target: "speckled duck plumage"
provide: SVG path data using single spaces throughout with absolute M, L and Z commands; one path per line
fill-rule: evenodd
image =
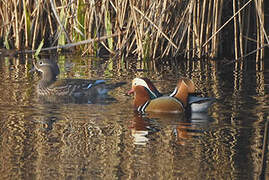
M 107 84 L 106 85 L 105 80 L 98 80 L 76 79 L 57 79 L 57 75 L 59 75 L 60 71 L 58 66 L 57 63 L 52 60 L 46 59 L 42 59 L 35 63 L 34 64 L 35 69 L 40 72 L 42 73 L 42 77 L 37 86 L 37 94 L 41 96 L 72 96 L 76 97 L 89 96 L 96 96 L 105 94 L 110 90 L 120 86 L 125 83 Z

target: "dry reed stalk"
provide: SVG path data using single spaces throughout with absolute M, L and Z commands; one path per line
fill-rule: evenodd
M 142 15 L 143 15 L 143 16 L 146 20 L 150 22 L 151 25 L 152 23 L 153 27 L 155 27 L 158 31 L 158 33 L 159 31 L 161 35 L 162 33 L 162 37 L 163 35 L 165 39 L 176 49 L 178 48 L 175 44 L 174 42 L 173 44 L 173 41 L 159 28 L 157 28 L 159 27 L 146 16 L 138 9 L 134 6 L 133 8 Z
M 266 32 L 264 26 L 264 15 L 263 8 L 264 10 L 263 4 L 263 0 L 258 0 L 260 1 L 255 0 L 256 9 L 257 25 L 257 40 L 258 38 L 257 44 L 257 48 L 261 46 L 264 46 L 264 41 L 266 38 L 267 44 L 269 44 L 269 40 Z M 265 58 L 264 57 L 264 51 L 262 48 L 260 52 L 261 53 L 260 57 L 257 57 L 257 59 Z
M 36 13 L 36 17 L 34 23 L 33 21 L 34 25 L 33 37 L 33 41 L 31 49 L 34 50 L 36 44 L 34 43 L 36 43 L 35 39 L 37 39 L 37 34 L 39 27 L 39 19 L 40 15 L 39 17 L 40 13 L 39 5 L 40 5 L 39 3 L 38 6 L 35 8 L 37 9 Z
M 177 55 L 179 50 L 180 50 L 182 43 L 183 40 L 187 31 L 188 26 L 186 24 L 185 20 L 188 13 L 188 8 L 186 8 L 183 13 L 181 17 L 178 22 L 179 22 L 173 34 L 172 35 L 172 39 L 175 39 L 177 34 L 180 32 L 182 32 L 182 36 L 179 38 L 177 39 L 179 40 L 177 52 L 176 50 L 175 53 L 172 55 L 176 56 Z M 180 30 L 183 29 L 182 31 Z
M 138 54 L 138 58 L 141 59 L 142 59 L 142 52 L 143 48 L 141 40 L 142 40 L 142 36 L 140 31 L 141 28 L 143 23 L 140 23 L 140 29 L 139 28 L 139 22 L 137 17 L 136 14 L 134 7 L 134 2 L 131 0 L 130 2 L 131 8 L 131 12 L 134 25 L 135 31 L 135 42 L 136 40 L 137 49 L 135 50 Z
M 19 22 L 18 24 L 19 18 L 18 11 L 16 3 L 16 0 L 11 1 L 13 2 L 13 7 L 15 8 L 14 10 L 15 14 L 14 12 L 15 20 L 14 24 L 15 38 L 15 47 L 19 49 L 20 49 L 20 45 L 19 38 L 20 37 L 19 34 L 19 24 L 18 26 Z
M 160 31 L 157 31 L 155 39 L 152 39 L 151 46 L 152 48 L 153 46 L 153 58 L 155 58 L 157 53 L 157 51 L 159 44 L 158 42 L 161 34 Z M 161 16 L 158 23 L 158 28 L 161 29 L 162 29 L 162 25 L 161 23 L 163 22 L 164 16 L 163 11 L 165 11 L 165 8 L 163 8 L 161 14 Z M 156 17 L 157 15 L 157 13 L 154 14 L 155 13 L 150 13 L 153 15 L 148 16 L 151 17 L 155 20 L 156 19 L 160 17 Z M 164 1 L 164 5 L 166 8 L 167 1 L 166 0 Z M 159 2 L 159 5 L 156 6 L 161 6 Z M 152 7 L 154 7 L 153 5 Z M 157 10 L 157 7 L 156 8 Z
M 238 38 L 238 33 L 237 31 L 238 29 L 237 24 L 238 24 L 237 20 L 237 16 L 234 16 L 234 47 L 235 55 L 235 59 L 238 59 L 239 55 L 238 57 L 238 41 L 237 36 Z M 233 0 L 233 12 L 235 15 L 236 11 L 236 0 Z
M 28 27 L 30 22 L 29 21 L 29 16 L 28 11 L 26 7 L 26 2 L 27 1 L 23 0 L 23 13 L 24 19 L 25 31 L 26 29 L 25 34 L 25 44 L 28 45 L 29 43 L 29 29 Z
M 194 0 L 193 0 L 189 3 L 188 10 L 189 10 L 188 23 L 187 38 L 187 43 L 186 47 L 187 55 L 186 55 L 189 60 L 191 58 L 190 54 L 191 48 L 191 42 L 190 44 L 191 40 L 191 21 L 193 6 L 194 6 L 193 3 L 194 5 Z
M 51 47 L 43 48 L 39 51 L 57 50 L 58 49 L 65 49 L 77 46 L 88 44 L 95 42 L 98 42 L 107 40 L 109 38 L 113 37 L 118 36 L 118 33 L 114 34 L 113 34 L 109 36 L 105 36 L 98 38 L 90 39 L 74 43 L 71 43 L 64 45 L 55 46 Z M 20 52 L 24 53 L 32 53 L 37 51 L 35 50 L 25 50 Z
M 100 43 L 96 41 L 91 41 L 91 43 L 81 45 L 78 49 L 84 54 L 91 53 L 96 53 L 102 45 L 108 52 L 112 54 L 128 56 L 135 55 L 141 58 L 157 58 L 171 56 L 178 56 L 183 52 L 189 58 L 197 57 L 201 58 L 205 53 L 212 57 L 218 56 L 220 46 L 219 41 L 221 35 L 220 31 L 232 20 L 234 20 L 235 36 L 234 34 L 237 51 L 237 58 L 246 54 L 248 46 L 247 42 L 244 38 L 244 35 L 250 36 L 254 32 L 249 27 L 251 18 L 249 10 L 243 9 L 253 0 L 249 0 L 241 7 L 241 2 L 233 1 L 233 16 L 224 23 L 221 22 L 223 4 L 224 0 L 196 0 L 186 1 L 158 0 L 140 1 L 116 0 L 88 1 L 83 0 L 73 1 L 59 0 L 61 1 L 49 0 L 51 1 L 40 0 L 35 2 L 27 0 L 2 0 L 0 3 L 0 9 L 1 21 L 6 23 L 0 24 L 0 37 L 5 40 L 4 43 L 7 48 L 10 45 L 18 49 L 26 48 L 35 49 L 44 38 L 45 46 L 55 46 L 72 42 L 76 43 L 81 42 L 86 39 L 92 39 L 112 34 L 118 34 L 118 36 L 109 38 Z M 255 0 L 257 19 L 256 18 L 257 29 L 257 48 L 264 45 L 265 38 L 267 38 L 264 26 L 263 0 Z M 265 54 L 263 49 L 260 54 Z M 258 58 L 262 57 L 258 53 Z M 243 18 L 247 15 L 248 18 Z M 126 32 L 123 34 L 119 32 Z
M 246 36 L 249 36 L 250 28 L 246 28 L 249 27 L 250 25 L 250 14 L 251 14 L 250 10 L 250 6 L 248 6 L 246 10 L 247 18 L 245 18 L 246 23 L 245 24 L 243 27 L 245 29 L 246 29 L 246 33 L 245 31 Z M 247 44 L 248 46 L 248 42 L 246 38 L 244 45 L 244 56 L 247 52 L 248 48 Z
M 192 48 L 193 46 L 192 54 L 192 58 L 194 58 L 196 53 L 197 44 L 196 44 L 198 31 L 197 28 L 197 23 L 196 19 L 197 15 L 196 13 L 198 8 L 197 6 L 198 2 L 195 0 L 193 4 L 192 19 Z
M 124 23 L 125 25 L 124 19 L 125 21 L 125 16 L 128 16 L 127 12 L 127 8 L 128 2 L 127 0 L 122 0 L 124 1 L 115 1 L 116 15 L 116 19 L 118 19 L 118 21 L 116 23 L 116 27 L 117 27 L 116 31 L 119 32 L 124 28 Z M 118 39 L 116 46 L 116 49 L 121 49 L 126 42 L 127 36 L 123 37 L 122 38 L 119 34 Z M 129 21 L 127 27 L 129 26 L 130 28 L 130 24 Z M 129 30 L 129 28 L 128 27 L 127 30 Z M 128 36 L 128 32 L 126 33 Z
M 210 51 L 210 46 L 206 43 L 209 42 L 210 36 L 212 33 L 211 34 L 212 30 L 212 22 L 211 24 L 212 20 L 211 22 L 212 12 L 212 2 L 214 1 L 209 1 L 208 10 L 207 22 L 205 23 L 207 24 L 206 29 L 206 35 L 205 39 L 206 41 L 207 42 L 203 43 L 202 48 L 205 47 L 205 51 L 208 52 Z
M 55 1 L 51 0 L 50 0 L 50 4 L 55 17 L 61 29 L 61 31 L 63 31 L 65 35 L 65 37 L 69 44 L 70 42 L 71 44 L 71 40 L 70 40 L 66 30 L 64 27 L 64 26 L 61 21 L 59 15 L 58 17 L 58 12 L 57 14 L 55 3 L 56 5 Z
M 217 30 L 219 26 L 219 22 L 218 20 L 221 12 L 218 11 L 220 11 L 220 7 L 222 6 L 221 0 L 215 0 L 213 7 L 214 11 L 213 9 L 213 29 L 212 33 L 215 33 Z M 217 56 L 218 46 L 218 36 L 214 36 L 212 39 L 212 45 L 211 47 L 212 51 L 212 55 L 210 56 L 215 57 Z
M 227 25 L 230 21 L 234 19 L 234 17 L 248 5 L 252 0 L 250 0 L 242 6 L 234 15 L 233 13 L 233 16 L 228 19 L 216 32 L 212 33 L 211 37 L 207 39 L 207 40 L 203 45 L 202 47 L 206 46 L 206 44 L 210 42 L 212 39 L 214 37 Z
M 259 49 L 261 45 L 260 42 L 261 42 L 261 38 L 259 37 L 261 37 L 260 33 L 261 35 L 260 27 L 261 29 L 260 24 L 259 22 L 258 24 L 259 20 L 259 15 L 257 11 L 256 13 L 256 20 L 257 24 L 256 22 L 257 30 L 257 41 L 256 46 L 257 44 L 257 49 Z M 258 64 L 258 62 L 261 55 L 262 57 L 261 53 L 261 49 L 260 51 L 257 51 L 256 56 L 256 64 Z M 254 1 L 256 5 L 256 9 L 260 8 L 258 6 L 258 4 L 256 0 Z
M 243 33 L 244 25 L 242 19 L 242 14 L 244 17 L 245 11 L 244 9 L 241 14 L 241 12 L 240 11 L 238 15 L 239 31 L 239 44 L 240 56 L 244 56 L 243 51 Z M 241 4 L 239 0 L 238 3 L 238 7 L 241 7 Z
M 57 30 L 54 29 L 52 16 L 49 14 L 53 14 L 51 13 L 51 9 L 50 9 L 48 4 L 44 4 L 44 5 L 48 12 L 48 17 L 47 15 L 48 19 L 50 29 L 49 27 L 49 29 L 51 33 L 51 34 L 55 34 L 55 31 Z M 41 28 L 45 28 L 43 27 L 41 26 Z M 51 44 L 54 45 L 54 44 L 55 43 Z
M 200 34 L 199 37 L 200 35 L 199 41 L 199 45 L 200 51 L 198 53 L 198 57 L 201 58 L 202 56 L 202 51 L 203 53 L 202 47 L 204 32 L 204 27 L 205 17 L 206 7 L 207 1 L 203 1 L 202 9 L 201 18 Z
M 131 50 L 133 46 L 134 42 L 133 40 L 130 44 L 130 40 L 134 32 L 134 30 L 131 30 L 132 21 L 129 21 L 126 27 L 126 32 L 123 37 L 123 42 L 122 40 L 121 47 L 120 46 L 119 51 L 124 51 L 122 50 L 126 49 L 126 52 L 125 57 L 128 57 L 129 53 Z
M 222 14 L 224 1 L 222 0 L 220 0 L 219 13 L 220 11 L 217 21 L 218 27 L 220 27 L 222 22 L 221 21 Z M 221 46 L 218 45 L 220 41 L 220 36 L 218 36 L 217 39 L 217 50 L 216 54 L 218 54 L 219 48 Z

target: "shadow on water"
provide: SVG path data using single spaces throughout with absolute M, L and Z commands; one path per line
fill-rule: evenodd
M 1 58 L 0 63 L 0 140 L 1 178 L 7 179 L 145 179 L 257 179 L 264 168 L 263 173 L 268 179 L 268 156 L 263 149 L 265 125 L 269 115 L 268 93 L 269 87 L 269 77 L 268 64 L 264 63 L 264 70 L 260 69 L 248 61 L 238 65 L 223 66 L 220 61 L 203 60 L 199 61 L 165 62 L 158 64 L 151 62 L 137 62 L 127 61 L 123 64 L 114 62 L 107 67 L 106 61 L 68 56 L 58 56 L 57 60 L 61 71 L 59 78 L 99 79 L 106 79 L 111 82 L 124 81 L 128 83 L 110 92 L 108 97 L 97 101 L 76 102 L 72 101 L 62 102 L 58 99 L 50 100 L 41 100 L 36 94 L 36 87 L 40 79 L 38 74 L 28 73 L 32 66 L 32 60 L 26 57 L 22 60 L 17 58 Z M 207 114 L 179 115 L 175 116 L 148 114 L 143 115 L 134 113 L 132 103 L 134 97 L 126 95 L 131 86 L 131 80 L 135 77 L 149 77 L 161 92 L 168 93 L 172 92 L 179 77 L 186 76 L 192 78 L 201 96 L 213 97 L 217 99 Z M 261 157 L 267 160 L 265 164 Z

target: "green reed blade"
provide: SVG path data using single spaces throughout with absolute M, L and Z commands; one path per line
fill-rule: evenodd
M 38 56 L 44 44 L 44 40 L 43 38 L 39 45 L 35 53 L 35 56 Z
M 9 32 L 5 35 L 4 40 L 4 44 L 6 49 L 10 49 L 10 46 L 8 40 Z
M 106 31 L 108 36 L 112 35 L 112 26 L 111 22 L 110 15 L 109 11 L 106 11 L 105 19 L 105 23 Z M 108 38 L 107 40 L 108 42 L 108 46 L 111 51 L 113 51 L 113 40 L 112 38 Z
M 150 39 L 147 33 L 145 36 L 145 39 L 143 43 L 143 60 L 145 63 L 148 59 L 149 61 L 150 53 Z
M 66 43 L 65 38 L 65 34 L 62 29 L 60 36 L 59 34 L 58 43 L 58 45 L 65 45 L 65 41 Z M 65 12 L 63 7 L 60 12 L 60 20 L 64 27 L 65 29 L 66 27 Z M 60 29 L 60 25 L 58 28 Z
M 79 37 L 78 40 L 80 41 L 85 40 L 85 31 L 84 33 L 85 29 L 84 27 L 85 25 L 85 5 L 84 5 L 82 0 L 80 0 L 78 1 L 77 18 L 78 23 L 79 27 L 78 25 L 80 31 L 78 32 L 80 32 L 78 36 Z
M 26 39 L 26 43 L 30 43 L 28 42 L 29 40 L 31 30 L 31 26 L 30 17 L 29 13 L 26 7 L 26 2 L 24 1 L 23 5 L 25 20 L 25 25 Z M 28 44 L 27 45 L 28 47 Z

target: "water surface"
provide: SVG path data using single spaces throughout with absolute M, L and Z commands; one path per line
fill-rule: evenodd
M 269 178 L 268 160 L 263 166 L 262 161 L 265 125 L 269 115 L 269 70 L 265 65 L 264 70 L 257 69 L 255 65 L 244 63 L 241 70 L 236 69 L 234 65 L 221 66 L 217 61 L 198 61 L 192 62 L 155 64 L 151 62 L 146 64 L 129 62 L 106 63 L 102 60 L 65 56 L 55 58 L 59 63 L 61 71 L 60 78 L 106 79 L 110 82 L 124 81 L 128 83 L 110 93 L 110 98 L 100 102 L 74 103 L 47 102 L 38 98 L 35 91 L 40 76 L 36 73 L 29 72 L 32 67 L 32 60 L 27 58 L 4 58 L 0 59 L 0 157 L 0 169 L 1 179 L 257 179 L 265 167 L 265 176 Z M 131 80 L 136 76 L 143 77 L 148 77 L 153 80 L 159 90 L 168 93 L 172 91 L 179 77 L 184 76 L 191 77 L 202 95 L 216 97 L 217 101 L 207 113 L 189 116 L 181 115 L 161 115 L 152 114 L 142 115 L 134 112 L 132 106 L 132 96 L 125 95 L 131 86 Z M 269 159 L 267 153 L 265 159 Z

